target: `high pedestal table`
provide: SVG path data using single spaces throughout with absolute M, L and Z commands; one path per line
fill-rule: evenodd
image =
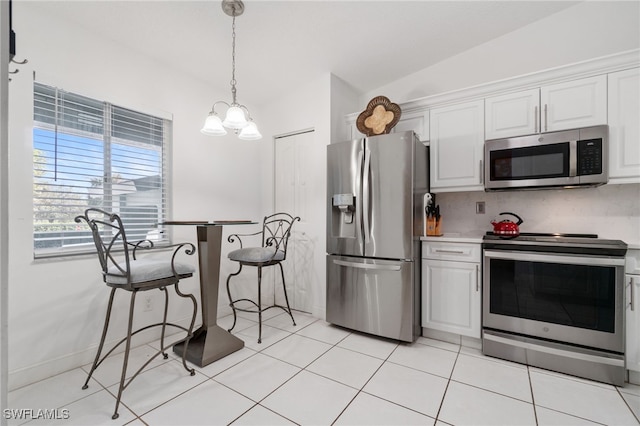
M 223 225 L 240 225 L 253 224 L 257 222 L 245 221 L 220 221 L 208 222 L 186 221 L 168 221 L 163 225 L 195 225 L 197 230 L 197 240 L 200 280 L 202 315 L 202 326 L 196 330 L 188 345 L 186 359 L 192 363 L 202 367 L 241 349 L 244 345 L 244 341 L 231 334 L 226 330 L 217 325 L 220 261 Z M 177 343 L 173 349 L 176 354 L 182 355 L 183 343 Z

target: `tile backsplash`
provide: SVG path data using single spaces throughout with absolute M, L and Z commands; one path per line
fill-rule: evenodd
M 441 193 L 436 196 L 443 218 L 443 233 L 482 233 L 492 230 L 491 220 L 501 220 L 500 212 L 514 212 L 524 220 L 520 228 L 520 232 L 539 232 L 584 233 L 596 234 L 601 238 L 622 240 L 630 244 L 640 244 L 640 184 L 609 184 L 594 188 L 526 191 Z M 485 201 L 486 214 L 476 214 L 476 205 L 477 201 Z M 509 215 L 502 218 L 516 219 Z

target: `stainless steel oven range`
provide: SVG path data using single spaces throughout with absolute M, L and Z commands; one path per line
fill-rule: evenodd
M 624 336 L 624 257 L 628 246 L 622 241 L 600 239 L 595 235 L 521 234 L 516 238 L 508 238 L 487 234 L 483 240 L 483 333 L 482 338 L 483 354 L 617 385 L 622 385 L 625 379 Z

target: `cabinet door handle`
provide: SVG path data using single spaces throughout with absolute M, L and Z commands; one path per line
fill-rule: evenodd
M 480 160 L 479 163 L 479 181 L 482 185 L 484 179 L 483 179 L 484 177 L 483 160 Z
M 479 269 L 479 265 L 476 265 L 476 292 L 478 292 L 479 291 L 480 283 Z
M 534 106 L 534 132 L 539 132 L 538 121 L 538 105 Z
M 631 311 L 634 311 L 635 303 L 634 298 L 635 300 L 634 289 L 634 282 L 633 277 L 630 277 L 629 279 L 630 291 L 630 307 Z
M 545 124 L 545 131 L 549 130 L 548 129 L 548 108 L 546 103 L 544 106 Z
M 435 249 L 434 252 L 439 253 L 459 254 L 464 254 L 464 251 L 452 250 L 439 249 Z

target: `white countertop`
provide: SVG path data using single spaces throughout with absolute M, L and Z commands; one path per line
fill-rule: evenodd
M 476 232 L 471 232 L 467 233 L 445 233 L 441 236 L 422 236 L 420 241 L 433 241 L 446 242 L 469 243 L 482 243 L 482 240 L 484 233 Z

